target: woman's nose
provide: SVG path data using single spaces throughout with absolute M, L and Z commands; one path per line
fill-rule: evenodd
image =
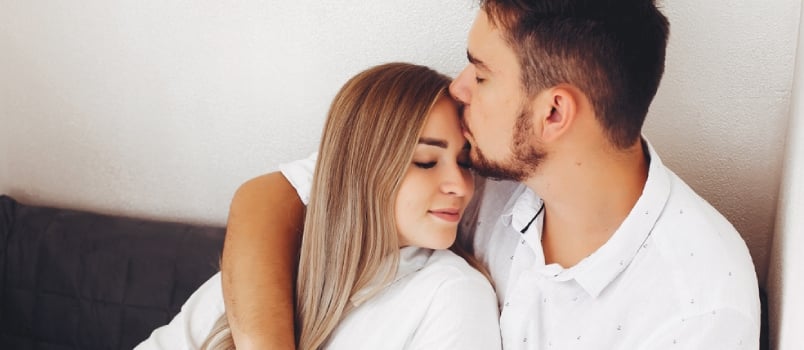
M 449 169 L 445 170 L 441 180 L 441 188 L 443 193 L 460 197 L 465 197 L 472 194 L 474 185 L 471 173 L 467 170 L 456 165 Z

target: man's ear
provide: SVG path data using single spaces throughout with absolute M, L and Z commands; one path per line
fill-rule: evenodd
M 567 133 L 573 125 L 577 115 L 578 101 L 574 91 L 571 87 L 560 85 L 544 91 L 548 94 L 542 96 L 543 99 L 539 105 L 541 105 L 542 139 L 545 142 L 550 142 L 558 139 L 563 135 Z

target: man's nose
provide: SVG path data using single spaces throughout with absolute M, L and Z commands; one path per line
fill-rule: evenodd
M 464 105 L 469 104 L 471 95 L 470 90 L 468 83 L 470 78 L 469 76 L 471 73 L 468 65 L 453 81 L 450 85 L 449 90 L 453 97 Z

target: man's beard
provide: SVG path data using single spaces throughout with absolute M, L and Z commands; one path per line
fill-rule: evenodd
M 472 159 L 472 166 L 476 173 L 488 178 L 498 180 L 509 180 L 521 182 L 533 176 L 541 163 L 547 156 L 546 152 L 538 146 L 534 146 L 530 137 L 536 137 L 532 135 L 533 125 L 530 109 L 524 101 L 514 127 L 513 134 L 513 138 L 511 146 L 512 154 L 510 158 L 500 161 L 492 160 L 485 156 L 479 147 L 475 147 L 471 153 Z

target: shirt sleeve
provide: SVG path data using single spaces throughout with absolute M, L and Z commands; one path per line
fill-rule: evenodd
M 295 189 L 302 202 L 306 205 L 308 204 L 312 185 L 314 171 L 317 159 L 317 152 L 315 152 L 306 158 L 279 165 L 279 170 Z
M 414 334 L 409 349 L 469 349 L 485 350 L 501 349 L 501 339 L 499 327 L 499 318 L 495 294 L 489 282 L 476 278 L 463 278 L 445 282 L 439 289 L 431 303 L 423 320 Z
M 220 272 L 218 272 L 193 293 L 170 323 L 153 331 L 149 338 L 138 345 L 134 350 L 164 350 L 199 349 L 209 335 L 216 321 L 225 314 L 225 307 L 223 301 Z
M 639 348 L 643 350 L 654 349 L 739 349 L 759 349 L 759 325 L 748 315 L 731 308 L 722 308 L 713 310 L 697 315 L 673 321 L 664 327 L 658 329 L 656 333 L 648 337 L 644 345 Z

